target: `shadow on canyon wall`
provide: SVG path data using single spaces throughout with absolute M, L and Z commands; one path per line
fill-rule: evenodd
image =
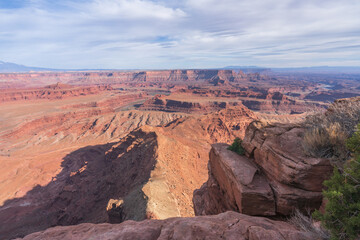
M 61 164 L 62 171 L 45 186 L 36 186 L 23 197 L 7 200 L 0 208 L 0 239 L 7 239 L 24 236 L 30 233 L 43 230 L 53 226 L 62 225 L 71 225 L 86 222 L 97 223 L 110 222 L 120 222 L 125 219 L 143 220 L 145 213 L 147 200 L 144 196 L 141 187 L 150 179 L 150 174 L 156 163 L 156 157 L 157 141 L 155 133 L 144 133 L 140 131 L 134 134 L 130 135 L 119 142 L 85 147 L 72 152 L 66 156 Z M 124 199 L 124 206 L 130 208 L 136 206 L 136 212 L 132 212 L 129 216 L 122 216 L 118 211 L 119 219 L 114 215 L 109 218 L 107 211 L 108 202 L 112 200 Z

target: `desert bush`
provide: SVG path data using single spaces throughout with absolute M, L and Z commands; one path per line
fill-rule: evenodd
M 347 136 L 345 132 L 341 128 L 339 123 L 332 123 L 328 124 L 321 124 L 312 127 L 305 132 L 303 142 L 303 148 L 305 152 L 309 156 L 316 157 L 333 158 L 343 160 L 347 159 L 348 155 L 348 151 L 346 147 L 346 142 Z
M 325 113 L 308 116 L 304 123 L 306 130 L 304 134 L 303 148 L 306 155 L 313 157 L 323 157 L 332 159 L 338 165 L 342 165 L 349 156 L 349 152 L 346 146 L 346 139 L 350 137 L 354 133 L 356 124 L 360 121 L 360 98 L 349 100 L 339 100 L 332 104 Z
M 343 131 L 350 137 L 355 132 L 355 128 L 356 126 L 360 121 L 360 97 L 356 98 L 352 99 L 354 100 L 339 100 L 335 102 L 330 106 L 325 114 L 326 120 L 327 122 L 331 123 L 335 123 L 335 122 L 339 123 Z
M 333 176 L 323 184 L 328 188 L 322 192 L 324 196 L 328 201 L 323 215 L 318 211 L 314 212 L 314 217 L 320 219 L 326 228 L 330 230 L 332 239 L 355 239 L 360 238 L 360 129 L 360 125 L 359 123 L 357 132 L 347 141 L 347 145 L 353 153 L 353 159 L 346 163 L 342 171 L 337 168 L 334 168 Z
M 313 237 L 315 239 L 322 240 L 326 240 L 330 239 L 330 234 L 327 230 L 322 228 L 321 226 L 317 226 L 314 222 L 310 214 L 310 212 L 307 216 L 302 213 L 297 209 L 296 209 L 293 214 L 288 220 L 289 223 L 295 226 L 300 230 L 304 232 L 310 233 Z
M 245 151 L 241 144 L 242 142 L 243 141 L 239 138 L 235 138 L 234 142 L 228 147 L 228 150 L 230 150 L 234 152 L 235 152 L 240 155 L 244 155 L 245 153 Z

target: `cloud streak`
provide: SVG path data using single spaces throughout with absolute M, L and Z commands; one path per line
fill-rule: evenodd
M 255 65 L 272 67 L 277 66 L 360 65 L 360 2 L 353 0 L 334 1 L 336 0 L 303 1 L 283 0 L 272 1 L 268 0 L 241 1 L 235 0 L 216 1 L 212 0 L 156 1 L 144 0 L 65 0 L 57 2 L 46 0 L 37 0 L 19 1 L 15 4 L 10 5 L 0 1 L 0 59 L 28 65 L 58 68 L 190 68 L 219 67 L 227 65 Z

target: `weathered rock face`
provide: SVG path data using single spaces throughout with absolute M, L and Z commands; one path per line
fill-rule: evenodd
M 93 108 L 97 107 L 106 108 L 113 108 L 114 110 L 140 100 L 144 100 L 150 97 L 145 93 L 131 93 L 129 94 L 122 94 L 118 96 L 113 97 L 104 100 L 91 102 L 87 103 L 73 104 L 66 106 L 62 107 L 65 109 L 78 108 L 86 108 L 90 107 Z
M 305 99 L 308 100 L 319 101 L 328 102 L 332 102 L 336 100 L 336 99 L 345 98 L 350 98 L 355 97 L 359 95 L 358 93 L 351 93 L 339 91 L 334 90 L 336 91 L 313 91 L 310 93 L 306 95 Z
M 28 86 L 54 84 L 60 81 L 66 83 L 76 85 L 101 84 L 121 84 L 125 83 L 130 84 L 139 84 L 143 83 L 147 84 L 170 83 L 198 83 L 196 82 L 213 84 L 212 82 L 217 79 L 224 81 L 240 81 L 249 77 L 245 74 L 235 72 L 231 70 L 161 70 L 159 71 L 131 71 L 127 72 L 119 71 L 97 72 L 48 72 L 26 73 L 8 73 L 0 74 L 0 79 L 6 82 L 12 83 L 12 86 L 16 86 L 13 84 L 21 83 L 21 86 Z M 5 87 L 9 84 L 3 86 Z
M 211 180 L 203 185 L 200 191 L 195 191 L 194 198 L 195 214 L 199 215 L 216 214 L 219 207 L 213 206 L 217 203 L 213 199 L 219 196 L 225 196 L 220 200 L 221 204 L 220 209 L 238 211 L 245 214 L 252 215 L 275 215 L 275 202 L 273 193 L 267 180 L 261 173 L 257 166 L 245 156 L 241 156 L 231 151 L 227 150 L 228 144 L 213 144 L 210 152 L 209 171 Z M 205 204 L 212 202 L 214 204 Z
M 302 113 L 308 111 L 309 111 L 317 107 L 313 104 L 303 103 L 293 100 L 286 99 L 282 100 L 273 100 L 269 99 L 263 100 L 259 100 L 253 99 L 255 100 L 242 100 L 242 103 L 250 109 L 254 111 L 258 111 L 266 113 L 274 113 L 285 114 L 283 113 L 292 114 Z
M 142 104 L 138 109 L 141 110 L 163 111 L 168 112 L 174 112 L 197 113 L 208 113 L 221 110 L 231 106 L 243 105 L 239 102 L 233 102 L 231 103 L 227 102 L 223 102 L 211 101 L 201 103 L 197 102 L 185 101 L 180 101 L 171 99 L 167 99 L 166 96 L 157 95 L 153 98 L 149 99 Z
M 322 183 L 331 173 L 332 168 L 328 159 L 311 158 L 304 155 L 301 144 L 304 129 L 300 126 L 289 124 L 288 125 L 282 124 L 266 126 L 260 122 L 254 122 L 247 128 L 243 144 L 248 156 L 253 156 L 255 163 L 261 167 L 268 178 L 275 181 L 307 191 L 321 192 L 323 186 Z
M 184 89 L 178 90 L 178 94 L 187 94 L 191 96 L 209 97 L 222 98 L 234 99 L 235 98 L 241 101 L 241 103 L 247 107 L 251 110 L 266 113 L 292 114 L 301 113 L 320 108 L 325 108 L 325 104 L 315 103 L 300 101 L 293 97 L 293 98 L 287 96 L 280 92 L 275 89 L 271 89 L 248 87 L 243 87 L 239 89 L 233 89 L 229 88 L 223 89 L 197 89 L 193 90 L 189 89 Z
M 266 219 L 261 217 L 253 217 L 234 212 L 227 212 L 214 216 L 207 216 L 188 218 L 174 218 L 163 220 L 148 220 L 140 222 L 129 221 L 119 224 L 93 224 L 87 223 L 74 226 L 60 227 L 50 228 L 45 231 L 31 234 L 25 237 L 24 240 L 45 240 L 50 239 L 54 240 L 73 239 L 81 240 L 90 239 L 105 239 L 112 240 L 125 239 L 154 240 L 177 239 L 215 239 L 258 240 L 268 239 L 266 240 L 300 240 L 315 239 L 315 236 L 309 233 L 301 232 L 288 223 Z
M 246 151 L 246 156 L 239 156 L 226 149 L 228 145 L 214 144 L 210 153 L 209 170 L 209 180 L 200 189 L 195 191 L 193 201 L 196 215 L 216 214 L 228 210 L 232 210 L 251 215 L 289 215 L 296 209 L 303 211 L 318 209 L 322 201 L 322 182 L 331 175 L 332 168 L 328 159 L 307 158 L 301 151 L 302 132 L 305 130 L 298 126 L 281 124 L 266 126 L 259 122 L 254 122 L 247 128 L 243 144 Z
M 158 146 L 157 137 L 154 132 L 145 132 L 140 130 L 131 134 L 116 144 L 112 143 L 98 146 L 91 146 L 80 149 L 66 156 L 61 166 L 62 170 L 51 182 L 44 186 L 37 185 L 23 197 L 7 200 L 0 208 L 0 233 L 2 240 L 25 235 L 35 231 L 39 231 L 55 225 L 67 225 L 88 222 L 99 223 L 108 221 L 106 207 L 110 199 L 117 199 L 125 197 L 139 188 L 148 180 L 156 162 L 157 146 Z M 129 201 L 139 201 L 138 207 L 133 214 L 137 216 L 137 220 L 144 219 L 146 202 L 141 192 L 137 190 L 131 199 L 123 198 Z M 137 173 L 141 168 L 142 174 Z
M 332 173 L 332 167 L 328 159 L 311 158 L 304 155 L 301 144 L 304 130 L 302 127 L 295 125 L 287 125 L 281 124 L 265 126 L 260 122 L 254 122 L 248 128 L 243 143 L 247 155 L 253 157 L 255 163 L 259 166 L 270 181 L 277 201 L 276 205 L 278 213 L 286 215 L 290 213 L 295 207 L 303 210 L 310 209 L 316 209 L 320 207 L 322 199 L 322 193 L 323 181 L 327 179 Z
M 43 88 L 27 89 L 20 89 L 4 90 L 0 92 L 0 102 L 16 101 L 23 100 L 28 100 L 45 99 L 49 100 L 60 99 L 85 95 L 89 95 L 98 94 L 104 91 L 112 90 L 112 87 L 108 86 L 109 85 L 99 86 L 77 87 L 69 85 L 63 84 L 59 84 L 50 85 Z

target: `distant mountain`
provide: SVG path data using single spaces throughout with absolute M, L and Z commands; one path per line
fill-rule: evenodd
M 44 71 L 62 72 L 67 71 L 134 71 L 134 69 L 128 69 L 130 70 L 124 69 L 121 70 L 117 69 L 53 69 L 49 68 L 33 67 L 22 65 L 17 64 L 8 62 L 0 61 L 0 73 L 12 73 L 17 72 Z
M 337 73 L 356 74 L 360 74 L 360 67 L 352 66 L 348 66 L 344 67 L 340 66 L 318 66 L 314 67 L 307 67 L 287 68 L 271 68 L 271 71 L 281 73 Z
M 336 66 L 332 67 L 328 66 L 306 67 L 284 68 L 270 68 L 254 66 L 227 66 L 219 69 L 226 70 L 244 71 L 242 72 L 247 73 L 300 73 L 337 73 L 356 74 L 360 74 L 360 67 L 353 66 L 345 67 L 340 67 Z M 8 62 L 0 61 L 0 73 L 26 72 L 35 71 L 128 71 L 141 70 L 139 69 L 78 69 L 55 69 L 47 68 L 33 67 L 12 63 Z
M 21 72 L 40 71 L 57 71 L 54 69 L 43 68 L 35 67 L 31 67 L 17 64 L 8 62 L 0 61 L 0 73 L 4 73 Z
M 283 68 L 269 68 L 254 66 L 228 66 L 220 69 L 240 70 L 246 73 L 252 73 L 256 72 L 261 73 L 271 73 L 269 72 L 278 73 L 303 73 L 322 74 L 320 73 L 327 74 L 337 74 L 335 73 L 342 74 L 360 74 L 360 65 L 359 67 L 355 66 L 344 66 L 346 67 L 338 66 L 325 66 L 305 67 Z
M 240 70 L 244 72 L 245 73 L 256 73 L 254 72 L 261 73 L 266 72 L 271 70 L 270 68 L 266 68 L 254 66 L 227 66 L 221 69 L 230 70 Z

